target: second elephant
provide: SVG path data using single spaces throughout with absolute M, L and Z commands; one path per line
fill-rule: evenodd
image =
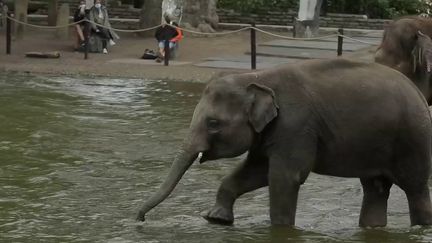
M 385 29 L 382 42 L 376 52 L 375 57 L 375 61 L 395 69 L 401 72 L 409 78 L 421 91 L 430 105 L 432 104 L 432 78 L 431 74 L 432 68 L 432 42 L 430 37 L 432 37 L 432 21 L 430 18 L 416 17 L 404 17 L 389 24 Z

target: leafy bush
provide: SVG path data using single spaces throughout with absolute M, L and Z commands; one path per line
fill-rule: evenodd
M 260 12 L 260 10 L 264 8 L 267 9 L 276 9 L 274 10 L 281 9 L 293 9 L 297 8 L 299 0 L 245 0 L 241 1 L 231 0 L 218 0 L 218 8 L 231 9 L 244 13 L 255 13 Z
M 392 18 L 405 15 L 424 13 L 429 13 L 430 7 L 427 0 L 327 0 L 327 12 L 358 14 L 364 14 L 372 18 Z M 291 9 L 296 11 L 298 8 L 299 0 L 245 0 L 241 1 L 237 0 L 218 0 L 218 8 L 232 9 L 239 12 L 246 13 L 258 13 L 262 8 L 269 9 L 267 8 L 278 10 L 284 9 L 286 10 Z

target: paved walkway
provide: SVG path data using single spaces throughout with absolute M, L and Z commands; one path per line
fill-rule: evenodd
M 60 40 L 53 38 L 55 32 L 29 29 L 24 39 L 12 41 L 12 55 L 5 55 L 5 38 L 4 29 L 0 28 L 0 71 L 9 71 L 63 75 L 83 75 L 140 78 L 162 80 L 175 80 L 205 82 L 217 73 L 228 69 L 251 70 L 251 59 L 248 53 L 250 49 L 250 36 L 248 31 L 217 37 L 207 37 L 188 35 L 182 41 L 178 57 L 170 62 L 170 66 L 166 67 L 161 63 L 139 59 L 146 48 L 155 49 L 156 43 L 153 37 L 142 37 L 134 35 L 121 34 L 121 38 L 116 45 L 110 48 L 108 55 L 91 53 L 88 60 L 83 60 L 83 53 L 74 52 L 72 47 L 73 39 L 72 31 L 70 40 Z M 336 57 L 336 40 L 328 39 L 305 42 L 285 40 L 257 32 L 258 53 L 257 60 L 257 69 L 273 67 L 285 63 L 292 63 L 305 58 L 329 58 Z M 346 39 L 347 50 L 343 53 L 345 57 L 355 56 L 358 60 L 370 61 L 375 47 L 355 43 Z M 43 52 L 60 51 L 61 57 L 57 59 L 25 58 L 25 53 L 34 51 Z M 378 43 L 381 33 L 371 32 L 375 35 L 353 36 L 357 38 Z M 288 32 L 272 32 L 281 35 L 288 35 Z
M 257 48 L 257 68 L 262 69 L 271 67 L 286 63 L 292 63 L 302 59 L 325 59 L 337 57 L 337 37 L 332 38 L 326 38 L 319 40 L 312 40 L 308 41 L 300 40 L 276 39 L 259 44 Z M 349 55 L 376 47 L 380 43 L 382 36 L 382 31 L 362 33 L 351 36 L 353 39 L 344 38 L 343 51 L 345 56 Z M 246 51 L 244 55 L 238 55 L 211 57 L 207 58 L 202 62 L 194 65 L 201 67 L 230 68 L 237 69 L 250 69 L 251 63 L 250 51 Z M 360 58 L 360 60 L 370 61 L 370 55 L 366 58 Z

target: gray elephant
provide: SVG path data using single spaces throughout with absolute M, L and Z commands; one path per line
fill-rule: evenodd
M 432 42 L 430 38 L 432 35 L 432 21 L 430 18 L 416 17 L 404 17 L 393 22 L 386 27 L 383 37 L 382 42 L 378 48 L 375 55 L 375 61 L 400 71 L 413 81 L 426 98 L 429 104 L 432 105 L 432 82 L 431 78 L 432 60 Z
M 158 191 L 141 208 L 137 219 L 143 221 L 147 212 L 160 203 L 170 194 L 185 172 L 202 152 L 201 162 L 223 158 L 230 158 L 248 152 L 247 158 L 242 164 L 223 180 L 217 194 L 215 206 L 204 215 L 208 221 L 223 224 L 233 224 L 233 205 L 236 199 L 243 194 L 265 186 L 269 187 L 271 223 L 275 225 L 294 225 L 299 186 L 304 183 L 310 172 L 332 176 L 360 178 L 364 193 L 359 222 L 360 226 L 384 226 L 387 222 L 387 201 L 391 186 L 395 184 L 404 190 L 407 195 L 412 225 L 432 225 L 432 211 L 428 185 L 431 155 L 431 120 L 427 104 L 418 89 L 402 74 L 383 65 L 358 63 L 342 59 L 319 61 L 308 61 L 252 73 L 230 75 L 212 80 L 206 87 L 193 115 L 188 136 L 184 141 L 180 152 L 174 161 L 167 178 Z

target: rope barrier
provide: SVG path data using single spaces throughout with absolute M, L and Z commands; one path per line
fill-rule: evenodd
M 220 32 L 216 32 L 212 33 L 202 32 L 190 30 L 175 26 L 171 25 L 169 25 L 175 28 L 177 28 L 181 30 L 182 31 L 194 34 L 209 35 L 225 35 L 237 33 L 243 31 L 250 29 L 252 28 L 250 27 L 244 27 L 240 29 L 232 31 Z
M 357 42 L 370 45 L 379 45 L 379 43 L 375 43 L 361 40 L 337 33 L 324 36 L 308 38 L 297 38 L 281 35 L 275 34 L 252 26 L 244 27 L 240 29 L 232 31 L 222 32 L 209 33 L 196 31 L 183 28 L 167 24 L 168 25 L 189 33 L 208 36 L 211 35 L 217 36 L 218 35 L 227 35 L 241 32 L 246 30 L 253 29 L 264 34 L 284 39 L 291 40 L 297 40 L 306 41 L 315 40 L 319 40 L 337 37 L 341 37 Z M 6 15 L 5 17 L 19 24 L 20 24 L 35 28 L 48 29 L 66 28 L 83 22 L 87 22 L 96 26 L 102 27 L 108 29 L 119 32 L 125 32 L 130 33 L 143 32 L 153 30 L 161 26 L 160 24 L 156 26 L 143 29 L 129 30 L 119 29 L 111 27 L 107 27 L 90 20 L 86 19 L 64 25 L 58 26 L 46 26 L 30 24 L 19 20 L 15 18 Z
M 306 38 L 298 38 L 285 36 L 271 33 L 272 32 L 265 31 L 255 27 L 247 27 L 250 28 L 256 29 L 255 30 L 268 35 L 280 38 L 291 40 L 302 40 L 306 41 L 311 40 L 316 40 L 325 39 L 333 37 L 337 37 L 339 35 L 337 34 L 333 34 L 325 36 L 318 37 Z
M 339 34 L 339 36 L 353 41 L 365 44 L 372 45 L 378 45 L 381 43 L 375 43 L 366 41 L 360 40 L 344 35 Z
M 84 21 L 86 20 L 82 20 L 75 22 L 64 25 L 58 26 L 45 26 L 30 24 L 19 20 L 15 18 L 11 17 L 7 15 L 5 15 L 5 17 L 19 24 L 20 24 L 31 27 L 35 28 L 48 29 L 52 29 L 63 28 L 75 25 L 80 23 Z
M 117 29 L 112 27 L 108 27 L 97 23 L 93 21 L 86 19 L 84 21 L 88 22 L 96 26 L 98 26 L 107 29 L 119 32 L 133 33 L 149 31 L 157 28 L 161 26 L 162 25 L 156 25 L 158 26 L 151 27 L 144 29 L 129 30 Z

